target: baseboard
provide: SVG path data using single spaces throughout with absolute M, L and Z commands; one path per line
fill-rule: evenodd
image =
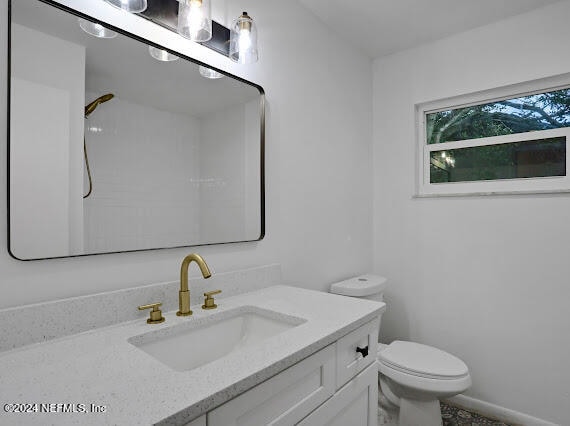
M 476 412 L 486 417 L 488 417 L 510 424 L 525 426 L 559 426 L 559 425 L 519 412 L 463 395 L 458 395 L 445 400 L 454 405 L 459 406 L 467 410 Z

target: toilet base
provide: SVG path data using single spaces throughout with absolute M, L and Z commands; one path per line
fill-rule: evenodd
M 412 400 L 405 398 L 400 398 L 399 426 L 442 426 L 442 420 L 439 400 Z
M 378 412 L 377 419 L 378 421 L 377 426 L 398 426 L 398 409 L 393 409 L 384 407 L 383 405 L 379 404 L 378 407 Z
M 379 405 L 389 411 L 396 411 L 398 419 L 397 425 L 402 426 L 442 426 L 442 420 L 439 399 L 411 399 L 403 397 L 399 397 L 394 394 L 388 384 L 389 379 L 379 373 Z

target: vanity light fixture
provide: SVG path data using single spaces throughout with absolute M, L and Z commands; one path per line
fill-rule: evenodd
M 172 54 L 165 50 L 154 47 L 149 45 L 148 47 L 149 53 L 153 58 L 160 61 L 169 62 L 178 60 L 180 58 L 177 56 Z
M 230 28 L 212 20 L 211 15 L 211 0 L 102 0 L 123 10 L 135 13 L 186 38 L 199 43 L 229 58 L 233 61 L 240 64 L 251 64 L 257 62 L 259 57 L 257 42 L 257 28 L 251 16 L 245 11 L 233 21 Z
M 106 28 L 100 24 L 83 19 L 79 18 L 78 20 L 80 28 L 85 32 L 93 36 L 100 38 L 113 38 L 117 36 L 117 33 L 113 31 Z
M 200 75 L 206 78 L 211 79 L 219 79 L 223 77 L 224 75 L 216 71 L 204 66 L 199 66 L 199 71 Z
M 257 39 L 257 28 L 251 17 L 244 11 L 238 18 L 234 20 L 230 29 L 230 41 L 229 56 L 232 61 L 242 64 L 249 64 L 257 62 L 258 58 Z
M 147 7 L 147 0 L 103 0 L 106 2 L 116 7 L 129 12 L 134 13 L 139 13 L 144 11 Z
M 212 25 L 210 0 L 179 0 L 178 17 L 177 29 L 178 33 L 184 37 L 196 42 L 204 42 L 212 39 Z

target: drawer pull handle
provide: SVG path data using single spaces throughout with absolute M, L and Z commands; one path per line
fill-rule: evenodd
M 368 356 L 369 351 L 368 346 L 367 346 L 363 348 L 357 347 L 356 346 L 356 351 L 357 353 L 361 353 L 363 358 L 367 356 Z

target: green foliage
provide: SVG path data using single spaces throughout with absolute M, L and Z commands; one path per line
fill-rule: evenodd
M 466 148 L 442 151 L 431 151 L 430 183 L 435 183 L 509 179 L 529 177 L 564 176 L 566 172 L 565 160 L 566 156 L 566 144 L 565 137 L 552 138 Z M 453 159 L 453 164 L 446 163 L 442 158 Z
M 480 105 L 443 111 L 427 114 L 427 143 L 430 144 L 503 135 L 508 134 L 564 127 L 570 126 L 570 88 L 556 91 Z

